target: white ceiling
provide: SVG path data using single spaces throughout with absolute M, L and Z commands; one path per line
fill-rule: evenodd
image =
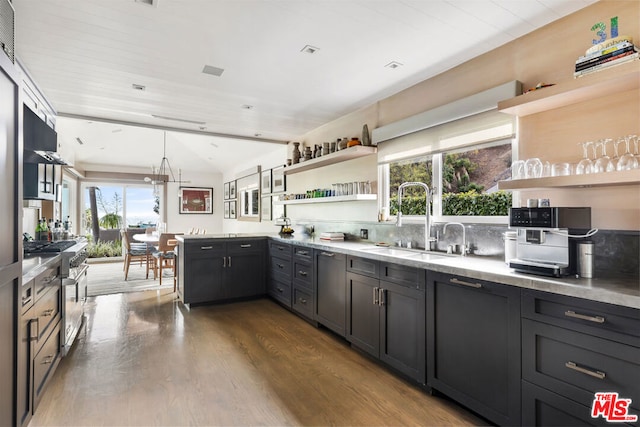
M 273 144 L 219 136 L 226 135 L 278 141 L 290 141 L 330 121 L 389 96 L 595 2 L 590 0 L 155 0 L 155 6 L 134 0 L 13 0 L 16 11 L 16 54 L 62 118 L 57 121 L 60 142 L 74 148 L 76 164 L 140 166 L 141 153 L 158 164 L 162 153 L 163 132 L 152 129 L 137 129 L 116 123 L 129 123 L 197 131 L 204 135 L 168 132 L 167 152 L 173 167 L 198 171 L 225 171 L 239 160 L 274 149 Z M 205 64 L 225 69 L 220 77 L 201 73 Z M 306 44 L 319 48 L 314 54 L 300 52 Z M 200 124 L 157 118 L 152 115 L 195 121 Z M 394 61 L 403 65 L 394 69 L 384 66 Z M 132 83 L 147 87 L 143 92 L 132 88 Z M 85 145 L 78 145 L 75 138 L 80 137 Z

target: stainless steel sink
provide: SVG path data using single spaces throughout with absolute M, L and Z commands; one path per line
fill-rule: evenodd
M 372 253 L 383 255 L 398 257 L 408 257 L 417 254 L 417 252 L 398 248 L 388 247 L 374 247 L 370 248 L 366 248 L 360 249 L 367 252 Z
M 452 257 L 453 255 L 437 252 L 427 252 L 415 250 L 397 248 L 395 247 L 372 247 L 370 248 L 366 248 L 360 249 L 366 252 L 376 254 L 410 259 L 427 261 L 445 257 Z

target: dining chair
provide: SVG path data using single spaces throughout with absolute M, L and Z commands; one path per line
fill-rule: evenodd
M 124 263 L 123 268 L 125 276 L 125 282 L 127 279 L 130 266 L 132 262 L 139 262 L 142 267 L 143 262 L 146 266 L 146 277 L 148 280 L 149 274 L 149 252 L 145 243 L 139 243 L 131 242 L 129 235 L 125 230 L 121 230 L 121 237 L 124 248 Z
M 169 269 L 173 272 L 174 293 L 176 290 L 177 281 L 176 274 L 176 253 L 174 250 L 177 245 L 176 235 L 182 233 L 160 233 L 157 250 L 151 254 L 155 258 L 154 267 L 159 276 L 159 285 L 162 285 L 163 269 Z

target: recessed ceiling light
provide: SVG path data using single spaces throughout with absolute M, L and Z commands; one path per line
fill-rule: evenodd
M 246 104 L 241 106 L 242 109 L 250 110 L 254 108 L 254 106 Z
M 146 86 L 134 83 L 133 85 L 132 83 L 132 88 L 136 90 L 143 91 L 147 90 L 146 89 Z
M 263 135 L 260 133 L 255 133 L 254 135 L 255 137 L 259 137 Z
M 176 121 L 195 124 L 202 125 L 206 124 L 206 122 L 190 120 L 186 119 L 177 118 L 159 115 L 152 114 L 151 116 L 155 118 L 167 120 Z
M 312 54 L 316 53 L 320 49 L 316 47 L 309 45 L 305 45 L 301 50 L 301 52 L 305 53 Z
M 223 74 L 224 70 L 224 69 L 217 67 L 209 65 L 205 65 L 202 71 L 202 73 L 208 74 L 219 77 Z
M 392 61 L 385 65 L 385 67 L 393 69 L 399 68 L 399 67 L 403 66 L 403 64 L 396 61 Z

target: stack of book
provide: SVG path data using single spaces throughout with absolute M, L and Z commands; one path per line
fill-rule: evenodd
M 592 47 L 585 56 L 581 56 L 576 62 L 575 68 L 574 77 L 578 77 L 623 63 L 638 59 L 639 55 L 637 49 L 630 38 L 625 38 L 614 43 L 609 43 L 605 44 L 599 49 L 594 52 Z
M 344 239 L 344 233 L 340 232 L 323 232 L 319 235 L 321 240 L 334 241 L 343 241 Z

